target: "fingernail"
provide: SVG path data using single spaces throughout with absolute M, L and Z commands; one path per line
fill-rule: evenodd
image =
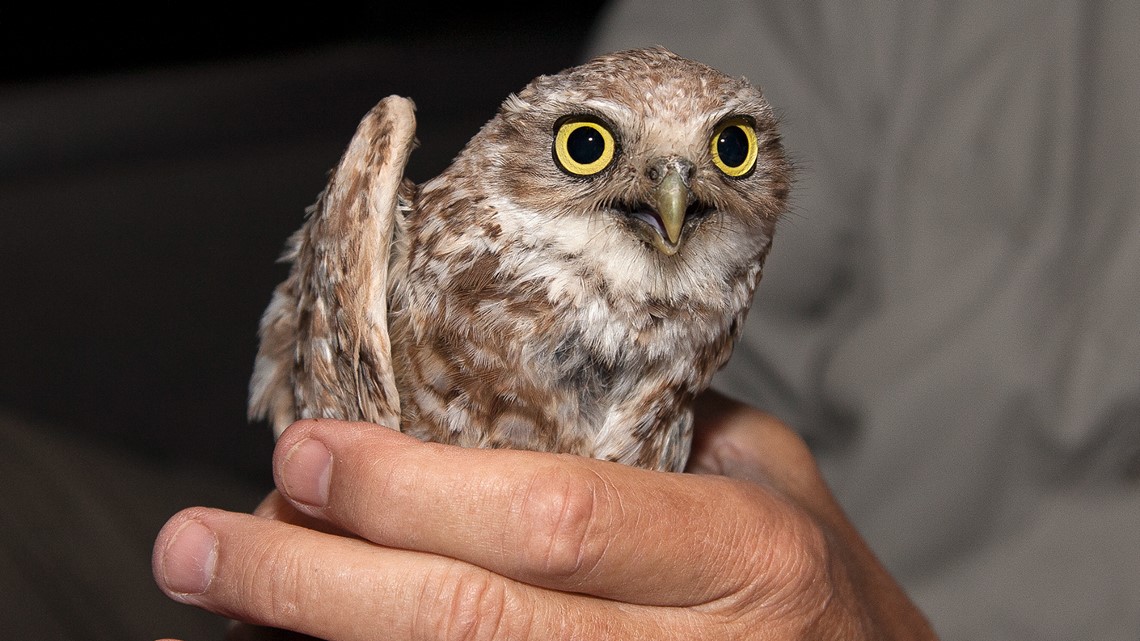
M 317 507 L 323 507 L 328 503 L 330 474 L 332 461 L 331 453 L 321 442 L 313 439 L 305 439 L 295 444 L 286 456 L 282 466 L 282 491 L 290 498 L 301 503 Z
M 189 520 L 176 531 L 167 545 L 163 557 L 163 579 L 166 586 L 172 592 L 189 595 L 204 594 L 213 579 L 217 556 L 218 541 L 215 534 L 207 526 L 196 520 Z

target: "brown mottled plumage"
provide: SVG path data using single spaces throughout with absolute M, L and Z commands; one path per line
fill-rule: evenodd
M 417 187 L 402 177 L 414 141 L 413 103 L 395 95 L 382 100 L 365 118 L 305 224 L 289 241 L 290 276 L 277 289 L 261 323 L 262 342 L 251 384 L 250 417 L 269 417 L 277 434 L 298 417 L 324 417 L 374 421 L 429 440 L 475 447 L 505 447 L 576 453 L 654 469 L 681 470 L 688 455 L 692 429 L 692 402 L 728 358 L 753 296 L 789 188 L 790 174 L 770 108 L 754 86 L 658 48 L 613 53 L 552 76 L 541 76 L 508 100 L 441 175 Z

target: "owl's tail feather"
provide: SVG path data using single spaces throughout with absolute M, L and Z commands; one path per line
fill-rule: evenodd
M 261 343 L 250 385 L 250 418 L 269 418 L 277 436 L 295 419 L 315 417 L 363 420 L 399 429 L 400 405 L 393 368 L 387 318 L 388 272 L 392 249 L 402 233 L 401 192 L 408 189 L 402 174 L 415 143 L 414 105 L 409 99 L 389 95 L 363 118 L 354 136 L 301 229 L 292 237 L 283 260 L 293 263 L 290 275 L 277 289 L 260 325 Z

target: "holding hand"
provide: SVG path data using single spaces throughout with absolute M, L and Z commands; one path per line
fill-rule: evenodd
M 194 507 L 172 517 L 155 544 L 154 571 L 159 584 L 172 598 L 246 622 L 298 631 L 326 639 L 795 639 L 934 639 L 923 617 L 869 551 L 829 493 L 807 448 L 791 430 L 765 414 L 711 393 L 698 405 L 698 429 L 689 474 L 667 474 L 574 456 L 507 450 L 472 450 L 423 442 L 383 427 L 330 421 L 300 421 L 282 435 L 275 450 L 274 471 L 277 489 L 252 516 Z

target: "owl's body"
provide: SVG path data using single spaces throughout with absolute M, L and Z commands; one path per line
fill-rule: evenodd
M 368 419 L 429 440 L 474 447 L 504 447 L 573 453 L 662 470 L 681 470 L 689 453 L 693 400 L 728 358 L 748 308 L 788 192 L 789 173 L 769 107 L 751 85 L 659 49 L 620 52 L 536 81 L 509 98 L 443 174 L 417 187 L 401 177 L 415 135 L 412 107 L 408 100 L 389 96 L 367 115 L 310 217 L 290 242 L 291 276 L 277 290 L 262 322 L 262 343 L 251 384 L 251 416 L 269 416 L 278 433 L 297 417 Z

